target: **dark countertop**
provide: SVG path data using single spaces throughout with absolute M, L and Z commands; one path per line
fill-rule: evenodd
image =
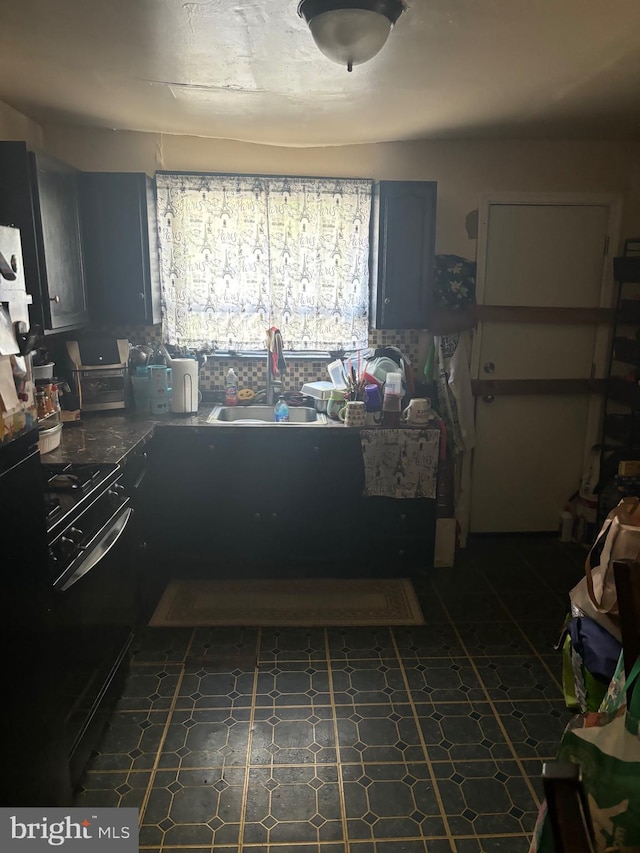
M 122 463 L 130 453 L 150 440 L 157 426 L 201 426 L 215 427 L 206 421 L 212 407 L 207 405 L 195 415 L 154 416 L 143 414 L 112 412 L 98 413 L 84 413 L 81 425 L 65 424 L 62 431 L 60 447 L 42 457 L 44 462 L 107 463 Z
M 81 425 L 65 424 L 61 434 L 61 442 L 59 447 L 41 458 L 47 463 L 73 462 L 78 463 L 122 463 L 130 453 L 150 440 L 157 427 L 172 428 L 197 427 L 211 429 L 239 429 L 246 430 L 249 426 L 220 422 L 208 423 L 207 419 L 214 407 L 214 403 L 203 403 L 195 415 L 157 415 L 115 412 L 95 413 L 84 413 Z M 285 429 L 324 429 L 337 427 L 344 430 L 344 424 L 328 420 L 326 424 L 311 425 L 287 424 Z M 258 429 L 283 428 L 280 424 L 265 423 L 251 426 Z
M 207 420 L 215 404 L 211 403 L 202 403 L 197 414 L 189 415 L 154 415 L 116 412 L 94 413 L 84 413 L 81 425 L 65 424 L 62 431 L 60 447 L 41 457 L 45 463 L 123 463 L 129 454 L 149 441 L 157 428 L 194 428 L 244 430 L 249 429 L 265 429 L 310 430 L 338 429 L 346 435 L 354 432 L 341 422 L 327 418 L 325 424 L 302 424 L 290 423 L 286 425 L 271 423 L 244 425 L 214 421 L 210 424 Z M 404 430 L 411 426 L 403 426 Z

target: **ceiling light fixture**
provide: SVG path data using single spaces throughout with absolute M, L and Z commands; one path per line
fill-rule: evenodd
M 348 71 L 352 71 L 353 66 L 366 62 L 375 56 L 385 44 L 392 28 L 406 7 L 405 0 L 301 0 L 298 6 L 298 14 L 307 22 L 315 42 L 322 53 L 335 62 L 347 66 Z

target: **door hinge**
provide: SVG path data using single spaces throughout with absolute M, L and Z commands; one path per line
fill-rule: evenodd
M 609 236 L 606 236 L 604 240 L 604 248 L 603 255 L 607 257 L 609 250 Z

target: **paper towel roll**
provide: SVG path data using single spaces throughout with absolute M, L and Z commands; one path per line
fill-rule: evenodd
M 172 398 L 171 411 L 175 413 L 197 413 L 199 400 L 198 387 L 198 376 L 199 370 L 197 361 L 193 359 L 179 359 L 171 360 L 172 376 Z

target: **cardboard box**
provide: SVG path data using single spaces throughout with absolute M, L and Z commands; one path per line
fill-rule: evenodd
M 640 461 L 620 461 L 618 468 L 618 476 L 640 476 Z
M 434 556 L 434 567 L 454 567 L 457 542 L 457 518 L 436 518 L 436 530 Z

